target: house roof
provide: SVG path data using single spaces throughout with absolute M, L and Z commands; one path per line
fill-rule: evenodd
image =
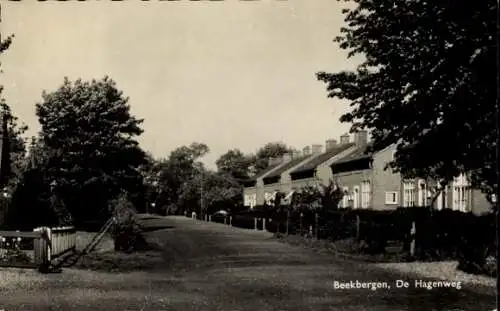
M 270 178 L 277 177 L 281 176 L 282 173 L 292 168 L 308 158 L 308 157 L 312 157 L 314 155 L 304 155 L 306 156 L 299 157 L 288 162 L 278 169 L 272 172 L 272 173 L 265 177 L 266 178 Z
M 297 173 L 304 172 L 316 169 L 318 166 L 327 161 L 338 154 L 355 145 L 353 143 L 349 143 L 349 144 L 342 145 L 334 148 L 323 153 L 313 158 L 309 161 L 305 163 L 290 173 L 292 174 Z
M 271 165 L 257 173 L 257 174 L 250 179 L 250 181 L 254 181 L 266 175 L 266 174 L 280 165 L 282 165 L 282 163 L 279 163 Z
M 372 145 L 372 143 L 368 143 L 367 147 L 357 149 L 351 153 L 340 159 L 331 164 L 333 165 L 332 166 L 343 163 L 347 163 L 353 161 L 370 158 L 374 155 L 374 154 L 368 151 L 369 149 Z

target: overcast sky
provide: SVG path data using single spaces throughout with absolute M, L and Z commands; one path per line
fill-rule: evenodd
M 282 141 L 297 148 L 338 137 L 350 127 L 337 120 L 348 106 L 328 97 L 324 84 L 316 80 L 315 73 L 322 70 L 330 72 L 353 68 L 359 60 L 349 60 L 332 40 L 338 34 L 343 22 L 341 10 L 345 3 L 332 0 L 264 0 L 247 2 L 234 0 L 192 2 L 185 0 L 173 2 L 107 1 L 63 2 L 47 1 L 2 2 L 2 36 L 13 33 L 16 37 L 11 48 L 1 57 L 3 72 L 0 79 L 5 88 L 3 94 L 17 116 L 30 127 L 29 135 L 34 135 L 39 129 L 34 107 L 40 101 L 42 90 L 55 91 L 62 83 L 64 77 L 89 79 L 110 76 L 130 99 L 131 113 L 144 120 L 144 133 L 139 140 L 143 147 L 158 157 L 166 156 L 176 147 L 196 141 L 206 143 L 212 151 L 204 160 L 211 168 L 219 155 L 232 148 L 238 148 L 244 152 L 253 152 L 268 141 Z

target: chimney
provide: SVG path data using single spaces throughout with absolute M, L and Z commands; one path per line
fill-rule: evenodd
M 292 155 L 290 153 L 286 153 L 285 154 L 284 153 L 282 157 L 282 161 L 283 163 L 290 162 L 292 159 Z
M 326 150 L 327 151 L 334 149 L 337 145 L 337 141 L 334 139 L 328 139 L 330 140 L 326 140 L 325 144 Z
M 294 150 L 292 153 L 292 159 L 296 159 L 301 157 L 302 155 L 301 151 L 298 150 Z
M 323 147 L 322 145 L 318 144 L 313 144 L 312 147 L 312 154 L 318 154 L 322 153 Z
M 310 155 L 311 151 L 311 147 L 309 146 L 307 146 L 303 148 L 303 153 L 304 157 L 306 155 Z
M 340 144 L 343 145 L 350 143 L 349 142 L 349 135 L 350 134 L 346 133 L 341 136 L 340 137 Z
M 363 148 L 367 146 L 368 140 L 368 136 L 367 131 L 363 130 L 358 130 L 354 135 L 354 141 L 356 145 L 357 148 Z

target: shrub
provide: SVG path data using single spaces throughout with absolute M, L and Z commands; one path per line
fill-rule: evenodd
M 141 228 L 136 218 L 136 212 L 133 205 L 128 198 L 126 194 L 122 193 L 118 198 L 110 202 L 110 208 L 115 219 L 114 223 L 111 227 L 111 234 L 114 238 L 115 250 L 118 251 L 130 252 L 141 249 L 146 245 L 143 237 Z

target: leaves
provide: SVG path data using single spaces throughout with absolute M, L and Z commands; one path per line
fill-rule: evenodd
M 470 2 L 438 3 L 416 0 L 395 3 L 369 0 L 351 0 L 355 7 L 344 10 L 346 26 L 341 29 L 341 35 L 335 39 L 341 48 L 349 52 L 350 57 L 362 54 L 366 60 L 353 72 L 317 73 L 318 79 L 326 83 L 329 97 L 350 100 L 351 110 L 340 118 L 342 122 L 353 122 L 353 127 L 371 130 L 375 150 L 380 150 L 394 143 L 398 143 L 396 159 L 389 165 L 409 177 L 429 176 L 435 179 L 448 181 L 461 172 L 472 172 L 473 185 L 488 193 L 496 190 L 495 148 L 497 137 L 493 129 L 495 125 L 496 71 L 495 65 L 496 7 L 494 2 Z
M 128 101 L 117 88 L 115 82 L 106 76 L 101 80 L 84 81 L 80 80 L 72 82 L 65 78 L 63 84 L 54 92 L 44 92 L 42 102 L 36 104 L 36 113 L 41 125 L 40 137 L 45 153 L 43 161 L 46 171 L 45 176 L 49 183 L 56 179 L 58 193 L 63 196 L 66 204 L 70 209 L 75 218 L 100 217 L 101 213 L 107 213 L 107 202 L 123 190 L 132 194 L 141 192 L 142 178 L 138 168 L 147 162 L 145 153 L 134 139 L 144 131 L 140 127 L 142 120 L 131 116 Z

